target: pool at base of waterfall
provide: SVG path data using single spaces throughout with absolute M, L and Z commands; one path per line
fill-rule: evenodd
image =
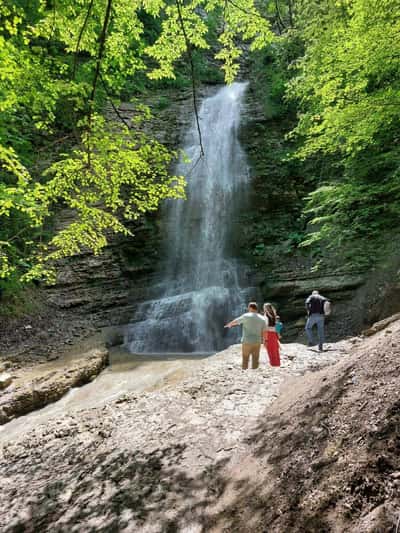
M 109 359 L 109 364 L 91 383 L 72 389 L 59 400 L 42 408 L 17 418 L 6 424 L 0 426 L 0 443 L 15 439 L 41 424 L 45 424 L 50 420 L 58 416 L 68 415 L 83 409 L 89 409 L 104 406 L 111 401 L 132 393 L 142 394 L 175 384 L 184 379 L 204 358 L 211 357 L 213 353 L 196 352 L 198 353 L 132 354 L 121 347 L 115 347 L 110 350 Z M 55 367 L 61 364 L 56 360 Z
M 239 341 L 239 331 L 223 329 L 225 323 L 245 312 L 248 301 L 259 301 L 259 289 L 252 283 L 248 268 L 235 257 L 235 248 L 238 214 L 246 205 L 249 186 L 249 169 L 246 156 L 239 142 L 239 131 L 242 106 L 248 82 L 235 82 L 230 85 L 217 88 L 215 94 L 204 98 L 199 109 L 199 121 L 202 132 L 203 155 L 200 150 L 198 125 L 194 117 L 192 125 L 184 136 L 182 145 L 184 154 L 173 173 L 186 176 L 186 200 L 168 200 L 164 206 L 162 213 L 163 240 L 164 246 L 160 253 L 163 260 L 159 267 L 157 286 L 150 292 L 151 296 L 135 303 L 135 310 L 125 331 L 124 346 L 132 353 L 198 353 L 219 351 Z

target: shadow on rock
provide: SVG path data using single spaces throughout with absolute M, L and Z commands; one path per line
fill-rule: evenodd
M 192 477 L 187 473 L 179 470 L 179 464 L 185 451 L 184 445 L 144 452 L 131 452 L 127 450 L 117 450 L 111 453 L 95 453 L 91 450 L 86 450 L 86 454 L 74 449 L 54 450 L 54 454 L 59 454 L 54 466 L 58 470 L 56 475 L 53 469 L 43 470 L 41 462 L 47 458 L 37 456 L 35 461 L 31 460 L 23 475 L 20 470 L 21 480 L 29 481 L 29 487 L 24 483 L 13 494 L 13 500 L 8 502 L 7 523 L 0 521 L 1 530 L 8 533 L 27 531 L 58 531 L 62 532 L 85 531 L 107 532 L 118 531 L 156 531 L 169 532 L 178 531 L 192 524 L 201 527 L 207 506 L 223 491 L 224 486 L 215 474 L 226 461 L 205 469 L 202 474 Z M 11 464 L 6 475 L 17 474 Z

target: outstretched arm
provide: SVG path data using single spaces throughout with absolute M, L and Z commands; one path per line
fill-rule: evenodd
M 239 324 L 239 322 L 235 319 L 225 325 L 224 327 L 226 328 L 230 328 L 234 326 L 238 326 Z

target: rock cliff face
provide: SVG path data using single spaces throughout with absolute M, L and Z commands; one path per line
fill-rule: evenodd
M 335 258 L 331 269 L 315 273 L 311 272 L 312 258 L 292 247 L 290 237 L 284 237 L 291 229 L 292 219 L 302 194 L 301 176 L 296 175 L 296 169 L 287 170 L 276 165 L 272 154 L 282 149 L 278 124 L 267 118 L 250 86 L 244 111 L 242 134 L 242 142 L 248 154 L 251 166 L 252 182 L 247 212 L 241 213 L 233 223 L 240 223 L 241 227 L 237 253 L 248 266 L 248 275 L 261 290 L 263 298 L 276 304 L 285 325 L 285 336 L 292 339 L 303 335 L 304 324 L 304 298 L 315 288 L 334 301 L 334 313 L 328 324 L 328 334 L 332 340 L 346 334 L 357 333 L 365 323 L 384 317 L 386 308 L 380 304 L 383 290 L 387 290 L 387 280 L 383 279 L 378 290 L 372 278 L 366 286 L 366 272 L 344 272 L 340 270 L 340 257 Z M 68 315 L 73 320 L 83 320 L 95 328 L 105 328 L 112 343 L 120 342 L 124 323 L 128 323 L 138 305 L 144 300 L 157 296 L 158 273 L 162 268 L 162 255 L 163 221 L 159 214 L 147 216 L 132 228 L 135 235 L 133 239 L 114 237 L 101 255 L 84 254 L 70 258 L 63 263 L 55 286 L 46 289 L 46 298 L 49 306 Z M 180 93 L 153 95 L 148 101 L 154 116 L 151 126 L 152 133 L 162 142 L 174 150 L 181 145 L 181 137 L 193 117 L 192 96 L 189 90 Z M 276 238 L 262 244 L 262 251 L 257 246 L 257 231 L 252 230 L 260 223 L 269 224 Z M 62 211 L 57 224 L 66 225 L 74 213 Z M 121 105 L 121 112 L 128 121 L 132 114 L 131 105 Z M 373 310 L 365 303 L 372 294 L 376 295 Z M 216 88 L 206 87 L 199 91 L 203 97 Z M 253 234 L 245 233 L 249 221 Z M 396 305 L 391 305 L 387 312 L 396 312 Z
M 388 254 L 386 264 L 373 271 L 361 271 L 345 268 L 341 254 L 322 250 L 326 266 L 314 269 L 317 259 L 308 250 L 297 246 L 301 233 L 305 231 L 300 214 L 304 202 L 303 198 L 312 190 L 312 185 L 307 183 L 308 168 L 285 157 L 294 148 L 284 135 L 293 128 L 290 116 L 279 120 L 269 117 L 258 96 L 256 87 L 250 85 L 243 120 L 241 139 L 249 158 L 252 177 L 252 187 L 248 211 L 241 214 L 241 223 L 247 230 L 239 232 L 238 254 L 254 269 L 256 282 L 260 288 L 264 301 L 271 301 L 276 305 L 285 324 L 285 337 L 294 339 L 303 337 L 305 318 L 304 300 L 315 288 L 333 301 L 333 313 L 327 322 L 328 336 L 331 340 L 358 333 L 363 327 L 400 310 L 400 289 L 397 281 L 400 270 L 399 252 L 393 248 L 392 254 Z
M 0 354 L 5 355 L 17 366 L 23 361 L 35 362 L 44 361 L 49 355 L 64 351 L 64 347 L 92 334 L 100 328 L 107 328 L 107 334 L 114 343 L 120 339 L 120 330 L 111 331 L 112 326 L 121 326 L 130 320 L 138 303 L 151 296 L 157 289 L 157 267 L 162 261 L 161 243 L 162 235 L 162 223 L 158 213 L 147 216 L 129 227 L 135 236 L 129 239 L 118 236 L 112 236 L 108 245 L 98 257 L 90 253 L 79 254 L 65 260 L 60 264 L 56 284 L 50 287 L 33 288 L 31 297 L 37 303 L 35 311 L 24 316 L 3 320 L 3 330 L 0 339 Z M 192 96 L 189 90 L 171 96 L 165 93 L 152 96 L 147 103 L 151 109 L 154 117 L 148 127 L 156 138 L 172 149 L 179 147 L 181 131 L 185 130 L 192 116 Z M 64 209 L 58 213 L 56 224 L 58 228 L 66 227 L 74 218 L 74 212 Z M 119 113 L 129 122 L 133 112 L 132 104 L 123 104 Z
M 291 146 L 285 140 L 285 132 L 291 127 L 268 117 L 251 86 L 244 112 L 244 124 L 242 130 L 242 142 L 248 154 L 252 176 L 252 187 L 248 212 L 242 214 L 242 223 L 247 224 L 248 230 L 240 243 L 240 253 L 254 269 L 256 280 L 265 301 L 271 301 L 276 305 L 285 324 L 285 337 L 294 338 L 303 336 L 305 321 L 304 300 L 315 288 L 332 300 L 334 312 L 327 325 L 329 337 L 333 340 L 345 335 L 357 333 L 365 319 L 365 312 L 355 314 L 355 301 L 366 280 L 366 272 L 344 271 L 339 257 L 330 257 L 329 266 L 315 272 L 312 267 L 316 260 L 307 252 L 297 248 L 297 240 L 302 229 L 299 223 L 299 214 L 302 204 L 302 199 L 307 192 L 301 167 L 291 162 L 281 162 Z
M 50 307 L 62 311 L 67 319 L 88 321 L 94 329 L 105 328 L 107 337 L 112 343 L 121 341 L 121 326 L 129 322 L 141 301 L 157 296 L 158 274 L 162 268 L 163 259 L 162 254 L 163 223 L 159 213 L 149 215 L 130 226 L 135 238 L 112 236 L 106 249 L 98 257 L 90 253 L 77 255 L 63 261 L 54 286 L 45 289 L 46 302 Z M 192 118 L 193 108 L 191 92 L 186 90 L 179 93 L 155 95 L 143 102 L 151 108 L 153 118 L 145 130 L 171 149 L 177 149 L 180 145 L 182 132 L 185 132 Z M 74 212 L 64 210 L 59 214 L 57 225 L 62 228 L 74 218 Z M 131 104 L 122 104 L 119 111 L 125 120 L 131 120 L 134 109 Z M 210 88 L 203 88 L 202 93 L 206 95 Z

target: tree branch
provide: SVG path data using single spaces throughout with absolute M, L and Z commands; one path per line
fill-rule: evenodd
M 294 23 L 293 4 L 293 0 L 288 0 L 288 5 L 289 17 L 290 27 L 292 28 L 294 27 Z
M 88 159 L 88 167 L 91 168 L 91 155 L 90 136 L 92 116 L 93 109 L 98 80 L 100 75 L 100 71 L 101 63 L 104 53 L 108 27 L 110 20 L 112 5 L 112 0 L 107 0 L 106 9 L 102 28 L 99 39 L 99 46 L 94 75 L 92 85 L 92 89 L 89 98 L 88 121 L 87 153 Z
M 52 39 L 55 33 L 56 25 L 57 11 L 57 7 L 56 0 L 54 0 L 53 7 L 53 12 L 52 27 L 49 39 L 49 41 Z
M 281 26 L 282 30 L 285 30 L 286 28 L 281 15 L 279 5 L 279 1 L 277 0 L 275 0 L 275 5 L 277 17 L 278 26 Z
M 179 21 L 184 38 L 191 72 L 192 88 L 192 94 L 194 111 L 196 123 L 199 138 L 200 154 L 200 158 L 205 156 L 202 140 L 202 135 L 200 125 L 198 112 L 197 97 L 196 85 L 195 78 L 195 72 L 192 54 L 192 49 L 191 44 L 188 38 L 184 24 L 181 8 L 180 0 L 176 0 Z
M 226 13 L 228 0 L 226 0 L 224 1 L 223 16 L 223 25 L 222 32 L 224 32 L 226 27 Z
M 76 70 L 77 66 L 77 62 L 80 44 L 90 16 L 93 7 L 94 1 L 95 0 L 90 0 L 90 1 L 83 24 L 80 31 L 77 42 L 74 57 L 74 61 L 72 75 L 72 79 L 75 79 Z
M 103 78 L 100 71 L 99 75 L 102 85 L 107 96 L 110 102 L 114 112 L 118 118 L 128 129 L 132 129 L 132 127 L 125 119 L 121 114 L 119 110 L 114 103 L 110 94 Z
M 99 39 L 99 49 L 98 54 L 96 60 L 96 66 L 93 80 L 92 85 L 92 89 L 89 101 L 92 108 L 94 100 L 97 86 L 98 78 L 99 80 L 101 62 L 104 54 L 105 45 L 106 41 L 108 26 L 110 21 L 112 5 L 112 0 L 107 0 L 107 5 L 102 28 L 101 33 Z
M 268 18 L 263 16 L 257 11 L 250 11 L 250 12 L 245 9 L 231 0 L 227 0 L 227 2 L 240 11 L 246 14 L 254 17 L 259 18 L 265 21 L 269 22 Z

